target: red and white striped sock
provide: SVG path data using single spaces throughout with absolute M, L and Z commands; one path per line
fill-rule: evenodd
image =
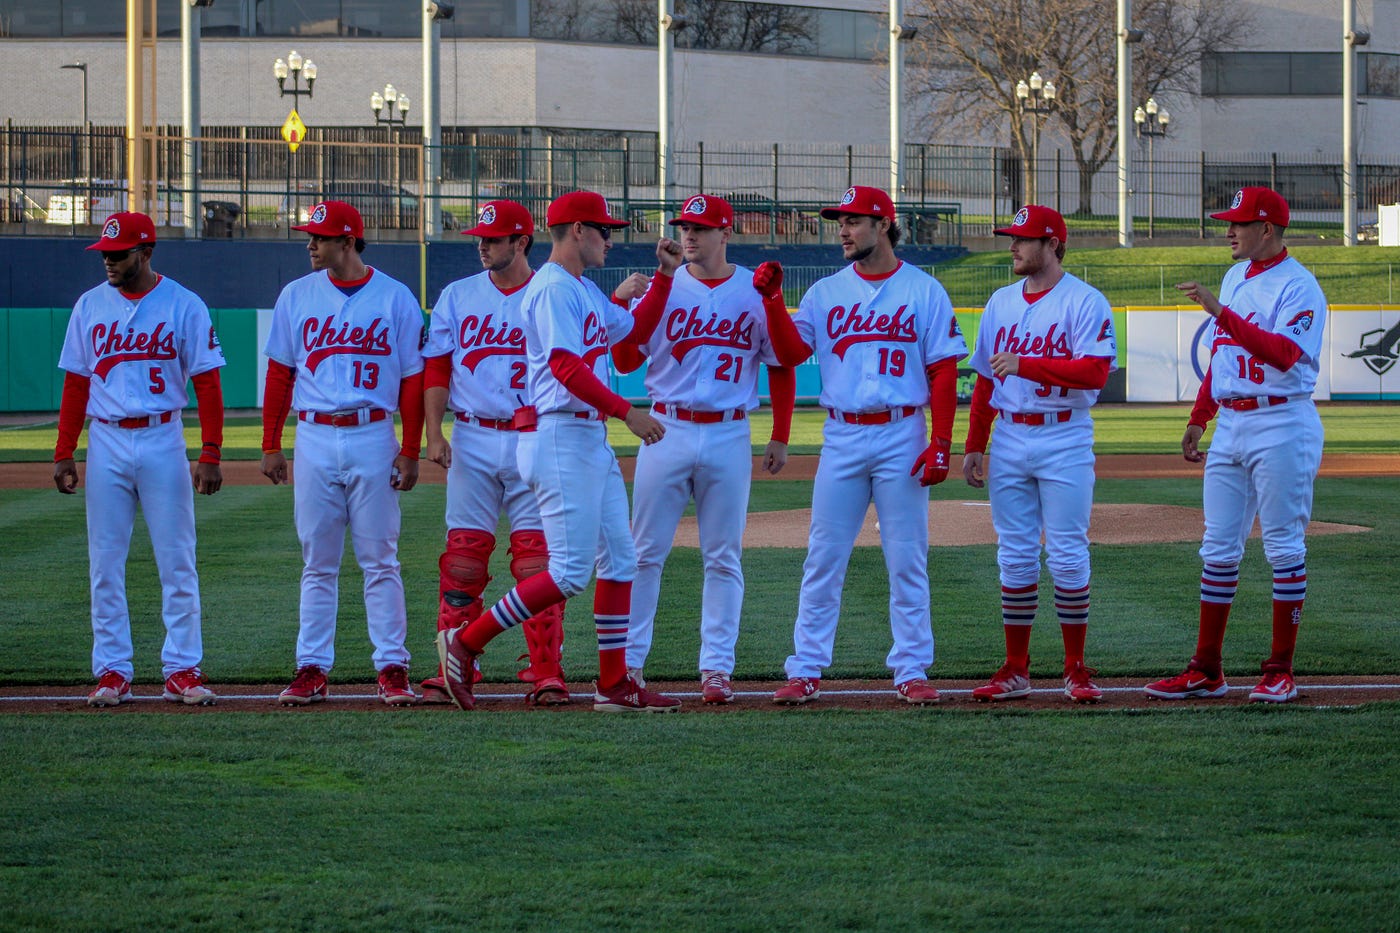
M 626 659 L 626 649 L 630 615 L 631 581 L 618 581 L 597 579 L 595 589 L 594 611 L 599 655 L 599 685 L 605 689 L 611 689 L 627 676 Z
M 547 571 L 543 571 L 521 581 L 485 613 L 467 625 L 465 632 L 459 632 L 458 639 L 468 648 L 479 655 L 491 639 L 542 611 L 565 601 L 565 597 Z
M 1021 671 L 1028 671 L 1029 661 L 1029 642 L 1033 623 L 1038 610 L 1038 584 L 1031 584 L 1026 586 L 1016 587 L 1001 586 L 1002 610 L 1007 664 Z

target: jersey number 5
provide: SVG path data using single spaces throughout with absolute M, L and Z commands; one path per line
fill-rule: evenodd
M 150 391 L 154 394 L 158 395 L 164 393 L 166 389 L 166 383 L 161 368 L 157 367 L 152 367 L 149 372 L 150 384 Z
M 378 363 L 355 360 L 353 364 L 354 369 L 353 386 L 372 390 L 377 387 L 380 368 Z

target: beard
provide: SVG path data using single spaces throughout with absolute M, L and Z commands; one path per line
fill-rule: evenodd
M 861 262 L 872 256 L 877 247 L 873 244 L 863 249 L 858 249 L 849 255 L 849 259 L 853 262 Z

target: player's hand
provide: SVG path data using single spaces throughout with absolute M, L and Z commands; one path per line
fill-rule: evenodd
M 962 472 L 968 485 L 974 488 L 983 488 L 985 484 L 985 465 L 983 452 L 965 452 L 962 463 Z
M 1204 461 L 1206 455 L 1198 447 L 1200 439 L 1204 433 L 1204 428 L 1194 424 L 1188 424 L 1182 439 L 1181 444 L 1184 460 L 1197 463 Z
M 656 252 L 659 266 L 658 271 L 667 276 L 672 276 L 681 263 L 683 256 L 683 250 L 679 243 L 672 239 L 664 237 L 657 242 Z
M 990 359 L 990 365 L 994 375 L 998 378 L 1004 379 L 1007 375 L 1018 375 L 1020 358 L 1015 354 L 1003 351 L 995 354 Z
M 1206 312 L 1213 317 L 1217 317 L 1223 309 L 1216 297 L 1208 288 L 1193 281 L 1176 284 L 1175 288 L 1183 292 L 1188 299 L 1201 305 Z
M 430 435 L 427 439 L 424 451 L 424 459 L 436 463 L 444 469 L 451 469 L 452 453 L 451 447 L 440 431 L 434 436 Z
M 633 273 L 621 283 L 613 292 L 613 299 L 621 303 L 625 306 L 633 300 L 643 297 L 649 286 L 651 279 L 640 273 Z
M 762 462 L 762 469 L 768 473 L 774 475 L 778 474 L 785 466 L 788 456 L 788 444 L 771 439 L 767 444 Z
M 53 476 L 58 491 L 64 494 L 74 494 L 79 482 L 78 472 L 77 472 L 74 458 L 70 458 L 55 462 Z
M 910 472 L 910 476 L 919 476 L 920 485 L 925 487 L 940 484 L 947 478 L 950 462 L 950 441 L 942 438 L 934 438 L 929 445 L 917 458 Z
M 639 408 L 631 408 L 624 419 L 624 423 L 630 431 L 647 445 L 655 444 L 665 435 L 665 427 L 645 409 Z
M 196 463 L 193 476 L 194 490 L 203 495 L 213 495 L 220 490 L 222 483 L 222 474 L 220 465 L 216 463 Z
M 261 460 L 261 472 L 266 476 L 276 485 L 288 482 L 288 467 L 285 455 L 280 451 L 272 453 L 265 453 Z
M 753 277 L 753 286 L 760 296 L 767 298 L 780 296 L 783 277 L 783 271 L 780 263 L 773 261 L 765 261 L 756 268 Z
M 394 458 L 391 476 L 391 486 L 401 492 L 411 491 L 417 484 L 419 473 L 419 461 L 401 454 Z

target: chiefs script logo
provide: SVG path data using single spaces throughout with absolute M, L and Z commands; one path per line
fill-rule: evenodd
M 130 361 L 146 361 L 173 360 L 177 358 L 174 335 L 167 330 L 164 321 L 158 324 L 149 332 L 139 332 L 132 328 L 121 330 L 117 322 L 109 324 L 98 323 L 91 329 L 91 340 L 95 358 L 94 374 L 105 381 L 107 375 L 118 364 Z
M 458 340 L 459 347 L 465 351 L 461 364 L 473 373 L 481 361 L 493 355 L 520 356 L 525 354 L 525 340 L 523 330 L 510 322 L 495 324 L 491 313 L 481 317 L 467 314 L 459 327 Z
M 735 319 L 724 319 L 713 313 L 707 318 L 701 318 L 698 305 L 690 309 L 677 308 L 669 312 L 664 325 L 666 338 L 673 343 L 671 354 L 675 360 L 680 361 L 691 351 L 702 346 L 718 346 L 744 350 L 752 350 L 755 321 L 746 310 Z
M 835 306 L 827 314 L 827 334 L 834 341 L 833 353 L 842 360 L 850 347 L 860 343 L 877 342 L 916 343 L 917 339 L 914 314 L 907 312 L 907 305 L 903 305 L 893 314 L 860 311 L 860 304 L 856 303 L 848 310 L 843 306 Z
M 368 356 L 390 356 L 392 351 L 389 339 L 389 327 L 376 317 L 368 326 L 355 325 L 348 322 L 337 323 L 332 314 L 322 318 L 310 317 L 304 324 L 302 330 L 303 345 L 307 352 L 306 366 L 314 374 L 321 362 L 334 355 L 346 354 Z
M 998 330 L 994 343 L 993 352 L 1010 352 L 1019 356 L 1031 356 L 1053 358 L 1070 358 L 1072 353 L 1064 333 L 1059 332 L 1056 324 L 1052 323 L 1044 335 L 1033 335 L 1019 333 L 1016 325 Z
M 603 326 L 596 313 L 590 311 L 585 318 L 582 329 L 582 336 L 584 351 L 581 356 L 585 365 L 592 370 L 598 358 L 608 353 L 608 343 L 606 330 Z

